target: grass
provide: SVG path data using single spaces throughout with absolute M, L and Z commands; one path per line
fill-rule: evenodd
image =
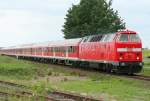
M 143 50 L 143 58 L 144 66 L 143 70 L 140 74 L 148 76 L 150 76 L 150 58 L 146 58 L 149 56 L 150 56 L 150 50 Z
M 150 56 L 150 50 L 143 50 L 143 56 L 144 66 L 143 70 L 140 74 L 148 76 L 150 76 L 150 59 L 146 57 Z
M 13 82 L 26 85 L 30 87 L 32 91 L 36 94 L 40 94 L 45 95 L 54 89 L 56 89 L 64 91 L 69 91 L 82 94 L 82 95 L 86 95 L 95 97 L 99 99 L 103 99 L 106 101 L 149 101 L 150 97 L 150 82 L 143 81 L 130 79 L 122 77 L 101 74 L 97 72 L 92 72 L 69 68 L 63 68 L 63 66 L 52 65 L 48 64 L 37 63 L 23 60 L 17 60 L 17 59 L 5 56 L 0 56 L 0 80 L 10 81 Z M 19 100 L 16 98 L 11 98 L 13 99 L 9 101 L 20 101 L 25 101 L 23 100 L 25 99 Z M 146 66 L 145 70 L 149 69 L 149 63 L 147 63 Z M 149 75 L 150 73 L 149 71 L 144 71 L 145 74 Z M 26 101 L 30 101 L 30 98 L 29 100 L 25 100 Z M 0 91 L 2 90 L 1 88 Z
M 150 56 L 150 50 L 143 50 L 143 58 Z
M 41 81 L 42 82 L 40 82 L 36 81 L 36 79 L 39 77 L 43 77 L 49 74 L 50 72 L 49 66 L 45 64 L 35 63 L 29 61 L 21 60 L 17 60 L 17 59 L 5 56 L 4 57 L 0 57 L 0 80 L 8 81 L 16 83 L 25 85 L 31 87 L 31 91 L 36 94 L 46 94 L 46 90 L 44 88 L 48 88 L 50 91 L 51 89 L 49 86 L 47 87 L 48 83 L 46 84 Z M 8 92 L 14 92 L 15 94 L 15 91 L 11 89 L 8 89 Z M 34 81 L 34 79 L 36 82 L 35 83 L 31 81 Z M 1 92 L 3 90 L 1 89 L 0 89 Z M 20 101 L 25 100 L 21 99 L 23 100 L 18 100 Z M 13 101 L 12 99 L 11 101 Z
M 150 83 L 146 82 L 145 83 L 137 80 L 135 80 L 119 77 L 114 76 L 110 75 L 104 75 L 96 73 L 96 74 L 91 73 L 91 75 L 89 72 L 89 79 L 82 81 L 70 81 L 59 83 L 57 85 L 58 88 L 56 89 L 61 89 L 67 91 L 77 92 L 82 94 L 82 93 L 87 95 L 95 97 L 100 99 L 101 98 L 107 101 L 111 101 L 115 99 L 115 100 L 120 101 L 149 101 L 150 97 L 150 86 L 149 88 Z
M 150 62 L 144 62 L 144 67 L 141 73 L 139 73 L 139 74 L 147 76 L 150 76 Z
M 0 60 L 0 76 L 2 77 L 6 77 L 7 75 L 7 78 L 14 79 L 28 80 L 36 77 L 37 76 L 43 76 L 48 73 L 47 68 L 48 70 L 48 65 L 40 64 L 35 64 L 31 62 L 21 60 L 17 60 L 13 58 L 7 57 L 3 57 L 5 58 L 0 58 L 1 62 Z M 43 69 L 40 69 L 41 68 Z

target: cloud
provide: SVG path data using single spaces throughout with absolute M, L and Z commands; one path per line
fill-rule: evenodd
M 59 40 L 63 39 L 63 35 L 61 31 L 63 25 L 65 20 L 64 19 L 68 9 L 73 5 L 71 4 L 78 4 L 80 0 L 0 0 L 0 36 L 1 34 L 0 41 L 0 46 L 8 46 L 25 43 L 40 42 L 48 41 L 53 40 Z M 119 14 L 124 20 L 126 22 L 127 28 L 137 31 L 140 35 L 143 41 L 144 47 L 145 47 L 149 46 L 150 42 L 149 40 L 150 34 L 149 35 L 150 29 L 149 30 L 150 22 L 149 24 L 150 10 L 150 1 L 148 0 L 113 0 L 113 8 L 119 11 Z
M 1 45 L 7 45 L 7 46 L 15 44 L 19 44 L 29 42 L 35 41 L 33 42 L 43 41 L 47 41 L 52 39 L 51 37 L 47 37 L 57 33 L 58 35 L 56 36 L 59 38 L 58 36 L 62 36 L 60 30 L 61 26 L 59 26 L 60 23 L 63 24 L 63 17 L 39 15 L 40 14 L 31 14 L 33 13 L 29 11 L 17 10 L 6 10 L 4 11 L 0 11 L 1 14 L 6 13 L 2 16 L 0 16 L 0 33 L 1 37 L 0 41 Z M 5 41 L 6 39 L 7 41 L 7 42 Z M 62 22 L 61 20 L 62 18 Z M 9 43 L 11 44 L 8 44 Z
M 69 7 L 71 7 L 72 2 L 73 3 L 76 3 L 77 0 L 31 0 L 0 0 L 0 36 L 1 34 L 0 41 L 0 46 L 8 46 L 25 43 L 40 42 L 44 41 L 57 40 L 63 39 L 63 35 L 61 31 L 63 25 L 65 20 L 64 19 L 64 18 Z

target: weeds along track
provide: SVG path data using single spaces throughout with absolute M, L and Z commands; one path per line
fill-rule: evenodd
M 71 93 L 59 91 L 54 91 L 47 94 L 46 96 L 42 95 L 37 95 L 28 90 L 25 90 L 29 88 L 29 87 L 22 85 L 21 85 L 14 83 L 4 81 L 0 81 L 0 87 L 4 87 L 8 89 L 8 91 L 7 90 L 5 91 L 6 90 L 2 91 L 0 89 L 0 99 L 6 99 L 10 97 L 23 98 L 29 98 L 34 100 L 32 101 L 40 101 L 40 99 L 44 99 L 44 101 L 101 101 L 103 100 L 99 100 L 85 96 L 83 96 Z M 12 89 L 16 91 L 11 92 L 13 91 L 9 91 L 9 90 L 13 90 Z

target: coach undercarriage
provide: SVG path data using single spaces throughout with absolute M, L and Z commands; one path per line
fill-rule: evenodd
M 19 59 L 25 59 L 33 61 L 43 62 L 48 63 L 56 64 L 69 65 L 73 65 L 71 66 L 80 68 L 89 69 L 93 69 L 91 68 L 106 72 L 110 73 L 112 72 L 122 74 L 131 74 L 138 73 L 142 70 L 143 64 L 144 63 L 138 62 L 118 62 L 117 64 L 115 63 L 116 64 L 112 63 L 103 63 L 85 61 L 78 61 L 80 60 L 76 61 L 67 59 L 68 60 L 64 59 L 50 58 L 31 57 L 27 56 L 14 56 L 17 57 Z

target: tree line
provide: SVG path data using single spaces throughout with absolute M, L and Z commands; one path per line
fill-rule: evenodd
M 120 29 L 125 29 L 125 24 L 119 15 L 117 11 L 112 8 L 112 0 L 111 0 L 108 2 L 105 0 L 81 0 L 79 4 L 76 5 L 72 5 L 72 6 L 68 11 L 66 15 L 65 22 L 62 30 L 64 35 L 64 38 L 68 39 L 72 38 L 76 38 L 83 37 L 89 35 L 101 34 L 106 33 L 110 33 L 115 32 Z

